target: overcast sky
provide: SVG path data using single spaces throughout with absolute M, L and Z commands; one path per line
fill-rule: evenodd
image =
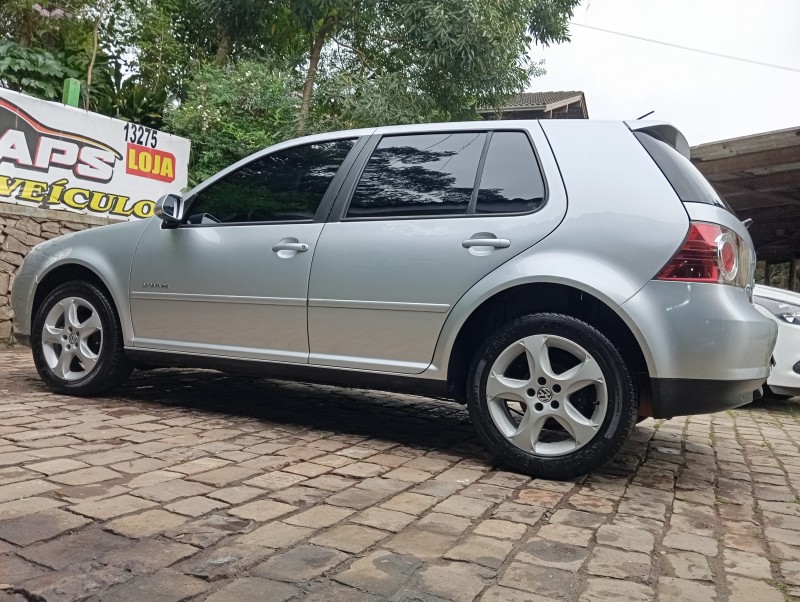
M 531 54 L 535 59 L 544 58 L 547 75 L 531 80 L 530 91 L 581 90 L 585 92 L 590 117 L 600 119 L 631 119 L 655 109 L 651 118 L 670 121 L 683 131 L 691 145 L 789 127 L 800 127 L 800 72 L 780 70 L 696 53 L 571 25 L 571 42 L 548 48 L 534 47 Z M 800 0 L 584 0 L 573 16 L 573 22 L 671 43 L 800 69 Z

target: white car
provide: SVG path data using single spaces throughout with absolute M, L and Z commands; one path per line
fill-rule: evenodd
M 767 382 L 768 390 L 776 397 L 789 397 L 800 395 L 800 294 L 782 289 L 760 285 L 755 285 L 754 290 L 754 303 L 760 312 L 776 321 L 778 325 L 778 338 L 774 353 L 776 364 Z

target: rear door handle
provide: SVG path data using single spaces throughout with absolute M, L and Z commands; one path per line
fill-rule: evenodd
M 507 248 L 511 245 L 511 241 L 507 239 L 497 238 L 471 238 L 461 242 L 463 248 L 468 248 L 481 246 L 486 247 L 503 248 Z
M 272 251 L 276 252 L 281 251 L 288 251 L 303 252 L 308 251 L 309 245 L 305 243 L 293 242 L 281 242 L 272 246 Z

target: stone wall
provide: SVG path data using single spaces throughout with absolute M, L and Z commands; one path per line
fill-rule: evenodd
M 0 203 L 0 346 L 13 344 L 12 329 L 13 313 L 10 306 L 10 290 L 13 285 L 14 275 L 29 250 L 38 243 L 72 232 L 107 224 L 114 221 L 99 217 L 62 211 L 48 210 L 32 207 Z

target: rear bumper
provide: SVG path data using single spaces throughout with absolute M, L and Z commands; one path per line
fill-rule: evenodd
M 742 406 L 755 400 L 760 396 L 759 389 L 767 378 L 736 381 L 692 379 L 651 379 L 653 410 L 653 418 L 670 418 L 678 416 L 713 413 Z

